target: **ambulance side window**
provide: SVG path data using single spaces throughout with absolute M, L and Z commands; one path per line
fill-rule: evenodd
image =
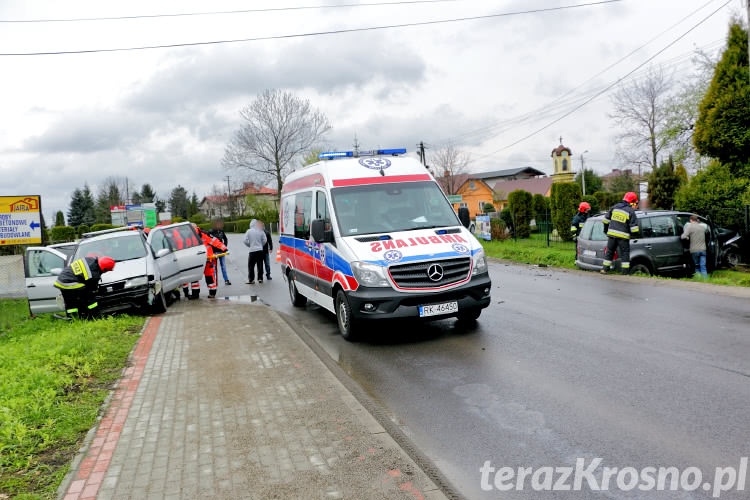
M 310 237 L 310 225 L 312 213 L 312 192 L 308 192 L 306 193 L 301 193 L 296 195 L 295 212 L 294 224 L 295 226 L 295 238 L 298 238 L 308 240 Z
M 325 227 L 327 231 L 331 231 L 331 223 L 327 203 L 327 198 L 325 193 L 321 191 L 317 192 L 316 205 L 316 214 L 315 219 L 320 219 L 325 221 Z

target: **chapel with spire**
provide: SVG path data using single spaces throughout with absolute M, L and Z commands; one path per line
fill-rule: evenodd
M 552 150 L 551 156 L 553 160 L 553 173 L 551 176 L 554 183 L 569 182 L 573 182 L 575 177 L 575 172 L 573 171 L 572 158 L 572 151 L 567 147 L 563 145 L 563 138 L 560 136 L 560 145 Z

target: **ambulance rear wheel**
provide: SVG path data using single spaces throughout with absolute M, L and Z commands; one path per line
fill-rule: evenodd
M 356 332 L 357 324 L 352 315 L 352 310 L 347 297 L 343 290 L 339 290 L 336 296 L 335 307 L 338 326 L 342 337 L 348 341 L 357 341 L 357 336 Z
M 293 274 L 289 272 L 288 279 L 289 293 L 291 302 L 293 306 L 298 307 L 303 307 L 306 305 L 307 301 L 306 297 L 302 296 L 298 291 L 293 278 Z

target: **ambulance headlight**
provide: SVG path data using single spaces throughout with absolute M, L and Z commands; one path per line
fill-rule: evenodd
M 483 250 L 480 250 L 473 255 L 473 266 L 472 275 L 477 275 L 489 272 L 488 271 L 487 262 L 485 254 Z
M 386 276 L 386 269 L 382 266 L 364 262 L 355 261 L 351 263 L 351 265 L 355 278 L 360 285 L 371 287 L 386 287 L 390 286 L 389 282 Z
M 125 283 L 124 288 L 134 288 L 147 285 L 148 283 L 148 279 L 145 275 L 129 279 Z

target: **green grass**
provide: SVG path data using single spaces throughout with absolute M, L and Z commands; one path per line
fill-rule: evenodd
M 0 299 L 0 337 L 8 331 L 15 325 L 29 318 L 29 309 L 27 300 L 23 299 Z
M 575 244 L 571 242 L 553 242 L 550 247 L 546 247 L 546 239 L 544 235 L 532 234 L 532 237 L 528 239 L 482 242 L 487 256 L 528 264 L 537 265 L 541 264 L 553 267 L 567 268 L 571 269 L 575 268 Z
M 119 376 L 129 353 L 139 337 L 144 318 L 124 316 L 88 321 L 63 322 L 46 315 L 29 320 L 26 300 L 0 300 L 0 310 L 5 318 L 6 310 L 13 315 L 14 323 L 0 334 L 0 493 L 21 499 L 52 499 L 86 433 L 95 423 L 97 414 L 112 384 Z
M 532 234 L 531 238 L 527 239 L 482 242 L 487 256 L 508 260 L 520 263 L 536 265 L 542 264 L 547 266 L 571 269 L 576 269 L 575 262 L 575 244 L 571 242 L 553 242 L 550 247 L 546 247 L 546 240 L 543 235 Z M 722 270 L 711 273 L 708 279 L 702 279 L 698 277 L 686 278 L 675 278 L 660 276 L 654 278 L 663 279 L 676 279 L 703 282 L 720 285 L 750 287 L 750 273 L 742 270 Z

